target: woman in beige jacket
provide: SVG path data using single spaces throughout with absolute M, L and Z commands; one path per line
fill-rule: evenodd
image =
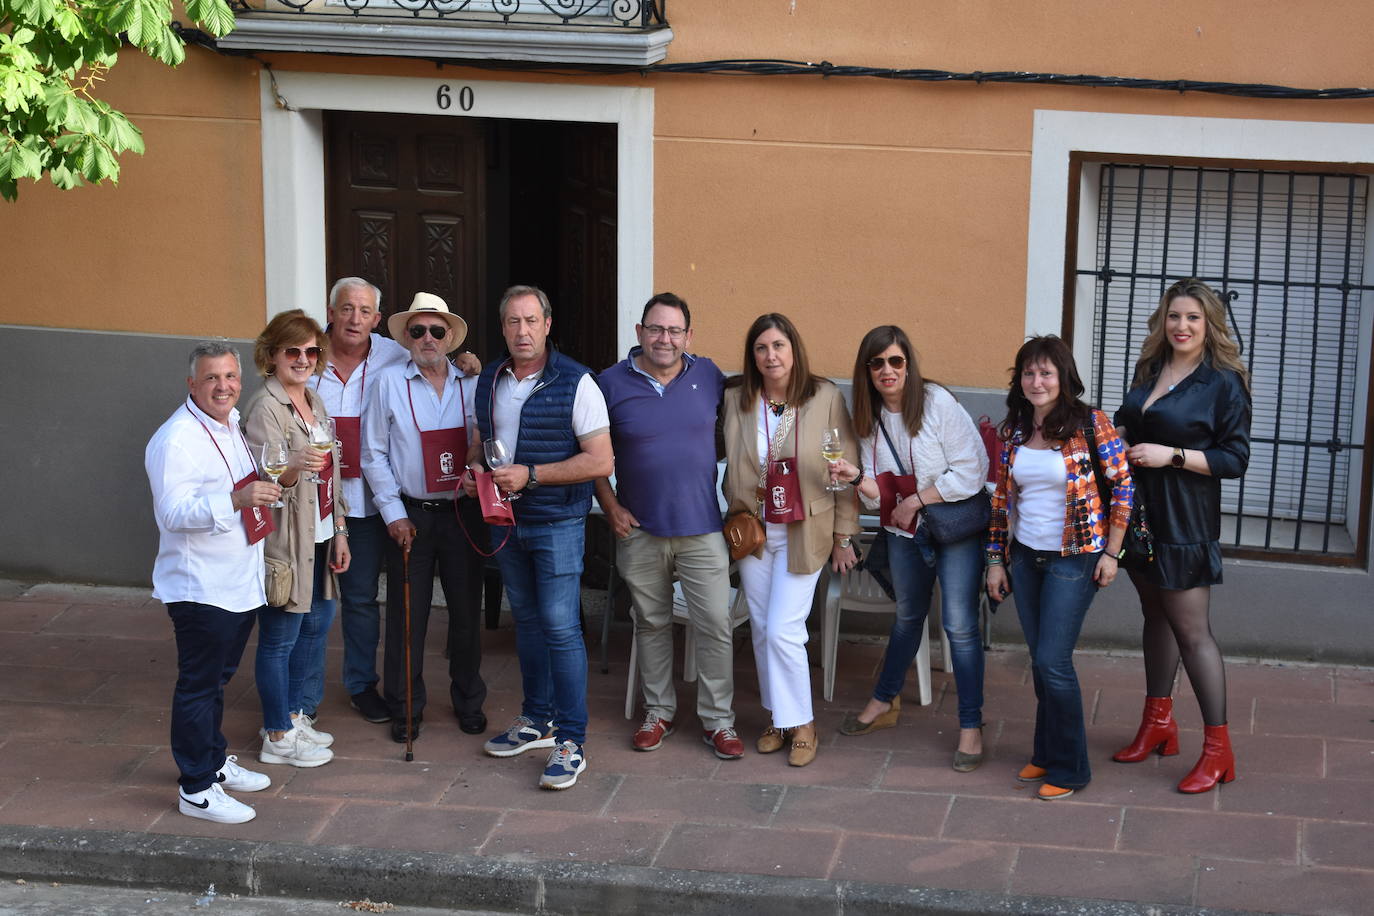
M 275 530 L 266 538 L 265 557 L 290 565 L 293 583 L 285 605 L 265 607 L 260 611 L 255 676 L 263 710 L 261 762 L 314 768 L 331 760 L 333 737 L 314 728 L 314 716 L 323 691 L 326 637 L 335 612 L 336 574 L 347 569 L 350 561 L 345 522 L 346 509 L 339 496 L 340 467 L 333 450 L 321 453 L 310 446 L 311 427 L 328 419 L 321 399 L 305 382 L 325 370 L 327 338 L 314 320 L 298 309 L 278 314 L 255 341 L 255 364 L 266 380 L 244 411 L 245 436 L 258 456 L 266 440 L 285 440 L 291 456 L 287 469 L 280 477 L 284 506 L 275 513 Z
M 740 580 L 750 609 L 751 630 L 763 704 L 772 719 L 756 743 L 760 754 L 781 750 L 790 740 L 789 764 L 802 767 L 814 760 L 817 743 L 812 709 L 806 626 L 817 581 L 827 558 L 838 573 L 849 570 L 857 560 L 850 539 L 859 532 L 857 505 L 853 490 L 829 491 L 829 466 L 820 453 L 824 432 L 837 429 L 844 453 L 854 455 L 855 441 L 844 399 L 835 384 L 811 374 L 804 346 L 793 323 L 783 315 L 770 313 L 756 319 L 746 335 L 743 373 L 722 404 L 727 463 L 724 487 L 729 513 L 748 511 L 760 515 L 768 538 L 756 554 L 739 561 Z

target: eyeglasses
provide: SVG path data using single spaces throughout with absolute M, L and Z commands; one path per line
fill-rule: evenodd
M 898 371 L 906 365 L 906 358 L 901 355 L 893 355 L 885 358 L 881 356 L 875 356 L 869 359 L 866 364 L 869 370 L 874 371 L 880 371 L 883 367 L 885 363 Z
M 303 352 L 307 359 L 312 360 L 317 360 L 321 354 L 322 350 L 319 346 L 314 346 L 303 348 L 297 346 L 283 348 L 282 351 L 287 357 L 293 360 L 299 359 Z
M 411 325 L 408 329 L 409 336 L 413 339 L 418 340 L 424 337 L 427 331 L 435 340 L 441 340 L 447 335 L 449 328 L 445 325 Z
M 670 339 L 677 340 L 682 339 L 686 333 L 686 329 L 681 327 L 667 327 L 659 325 L 644 325 L 642 328 L 646 335 L 652 338 L 656 338 L 666 334 Z

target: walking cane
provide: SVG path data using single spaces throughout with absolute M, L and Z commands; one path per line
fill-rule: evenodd
M 406 544 L 403 549 L 403 611 L 405 682 L 405 717 L 406 739 L 405 762 L 413 762 L 413 716 L 411 642 L 411 603 L 409 573 L 409 559 L 410 545 Z

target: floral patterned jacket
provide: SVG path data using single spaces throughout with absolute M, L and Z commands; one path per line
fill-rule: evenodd
M 1083 430 L 1076 430 L 1061 449 L 1066 471 L 1065 516 L 1062 555 L 1100 552 L 1106 548 L 1108 524 L 1125 530 L 1129 521 L 1134 493 L 1132 478 L 1125 452 L 1126 447 L 1108 416 L 1101 410 L 1092 410 L 1097 460 L 1105 478 L 1112 486 L 1110 513 L 1105 512 L 1097 486 L 1087 439 Z M 1023 430 L 1017 430 L 1001 447 L 986 550 L 987 557 L 992 561 L 1005 560 L 1009 535 L 1009 509 L 1014 509 L 1015 496 L 1011 476 L 1017 446 L 1028 438 Z

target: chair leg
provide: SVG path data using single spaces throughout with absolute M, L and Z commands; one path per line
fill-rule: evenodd
M 822 661 L 823 673 L 823 697 L 826 702 L 833 701 L 840 610 L 839 602 L 842 577 L 833 577 L 828 591 L 823 620 Z
M 633 719 L 638 697 L 637 641 L 632 637 L 627 678 L 627 683 L 624 714 L 626 719 Z
M 922 640 L 915 659 L 920 701 L 921 705 L 929 705 L 932 701 L 932 685 L 930 655 L 930 639 L 928 632 L 922 634 Z

